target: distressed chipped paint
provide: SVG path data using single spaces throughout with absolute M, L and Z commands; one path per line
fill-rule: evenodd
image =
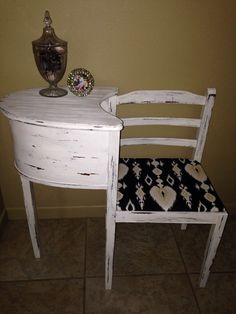
M 107 189 L 107 194 L 108 218 L 111 209 L 115 212 L 117 175 L 118 169 L 119 138 L 122 124 L 120 120 L 104 110 L 99 103 L 118 92 L 116 88 L 108 87 L 96 87 L 90 95 L 81 98 L 70 94 L 64 97 L 53 99 L 40 96 L 39 89 L 26 90 L 13 93 L 3 99 L 0 106 L 3 113 L 9 118 L 12 132 L 14 145 L 15 165 L 20 175 L 22 184 L 26 212 L 31 240 L 35 257 L 40 258 L 39 234 L 37 219 L 37 212 L 35 204 L 32 182 L 61 187 L 91 189 Z
M 11 128 L 14 140 L 15 162 L 16 167 L 21 174 L 33 180 L 39 180 L 44 184 L 56 182 L 58 186 L 73 185 L 82 187 L 87 186 L 99 188 L 105 188 L 107 184 L 108 145 L 109 131 L 92 131 L 70 129 L 48 128 L 37 125 L 32 125 L 17 121 L 11 120 Z
M 101 104 L 104 109 L 111 112 L 114 116 L 116 113 L 116 106 L 124 104 L 147 104 L 151 103 L 176 104 L 180 103 L 183 104 L 200 105 L 202 108 L 202 114 L 200 119 L 196 119 L 161 117 L 144 117 L 126 118 L 123 120 L 124 126 L 160 125 L 193 127 L 198 128 L 196 139 L 168 138 L 125 138 L 120 141 L 121 146 L 129 145 L 152 144 L 174 146 L 187 146 L 193 148 L 193 158 L 199 161 L 201 160 L 212 110 L 216 93 L 215 89 L 208 89 L 207 95 L 203 96 L 183 91 L 135 91 L 124 95 L 111 97 Z M 218 246 L 222 235 L 227 217 L 227 212 L 187 212 L 175 211 L 159 212 L 149 211 L 147 212 L 114 210 L 112 205 L 107 220 L 106 271 L 106 288 L 111 290 L 112 284 L 113 262 L 115 235 L 115 223 L 170 223 L 181 224 L 182 230 L 186 229 L 187 224 L 211 224 L 212 226 L 209 235 L 199 280 L 199 287 L 205 287 L 216 252 Z

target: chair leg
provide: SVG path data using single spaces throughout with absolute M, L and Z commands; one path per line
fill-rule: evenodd
M 206 246 L 204 258 L 201 271 L 200 274 L 199 285 L 202 289 L 203 288 L 205 287 L 210 273 L 210 268 L 212 264 L 215 257 L 218 246 L 220 242 L 225 225 L 227 218 L 227 214 L 222 214 L 218 219 L 216 223 L 212 225 L 210 231 Z
M 23 191 L 25 208 L 27 217 L 28 225 L 29 230 L 32 244 L 35 258 L 40 258 L 40 252 L 38 234 L 39 234 L 38 229 L 38 225 L 36 209 L 34 195 L 33 187 L 32 182 L 31 182 L 25 177 L 21 175 L 21 179 Z
M 106 258 L 105 265 L 105 289 L 106 289 L 110 290 L 112 286 L 113 266 L 114 247 L 115 243 L 115 231 L 116 225 L 115 218 L 108 212 L 106 216 L 106 254 L 105 260 Z
M 182 223 L 181 226 L 181 230 L 186 230 L 187 228 L 187 224 Z

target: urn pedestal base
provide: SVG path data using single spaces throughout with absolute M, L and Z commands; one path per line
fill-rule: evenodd
M 50 88 L 46 88 L 39 91 L 39 94 L 46 97 L 60 97 L 64 96 L 68 94 L 68 91 L 64 89 L 57 87 L 48 87 Z

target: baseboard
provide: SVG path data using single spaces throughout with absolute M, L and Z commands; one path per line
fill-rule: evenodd
M 7 221 L 8 217 L 6 210 L 4 209 L 0 215 L 0 232 Z
M 57 219 L 62 218 L 77 218 L 100 217 L 105 217 L 105 210 L 104 206 L 76 206 L 74 207 L 38 207 L 37 209 L 38 217 L 44 219 L 48 219 L 53 218 Z M 26 217 L 25 210 L 22 206 L 22 208 L 7 208 L 7 215 L 10 220 L 21 219 L 25 219 Z M 226 209 L 229 214 L 236 214 L 236 203 L 226 203 L 225 206 Z M 3 220 L 3 213 L 0 217 L 0 225 Z
M 49 219 L 53 218 L 57 219 L 62 218 L 73 218 L 104 217 L 105 215 L 105 210 L 104 206 L 84 206 L 78 207 L 37 207 L 37 212 L 39 220 L 40 219 Z M 24 208 L 9 208 L 7 209 L 8 217 L 10 220 L 22 219 L 26 219 L 26 215 L 25 210 Z

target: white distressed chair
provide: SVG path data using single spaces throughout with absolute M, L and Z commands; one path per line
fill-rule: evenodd
M 122 95 L 112 97 L 102 104 L 103 108 L 115 115 L 117 106 L 123 104 L 137 109 L 141 105 L 145 106 L 145 116 L 148 111 L 150 104 L 162 104 L 174 106 L 173 112 L 181 111 L 181 104 L 189 108 L 201 108 L 199 117 L 189 118 L 172 117 L 148 116 L 122 119 L 125 128 L 135 126 L 139 126 L 137 130 L 147 127 L 162 126 L 179 127 L 195 130 L 195 138 L 155 137 L 141 137 L 121 139 L 121 146 L 134 145 L 145 145 L 145 144 L 171 146 L 190 147 L 193 151 L 191 159 L 183 158 L 160 158 L 158 146 L 155 150 L 157 158 L 120 158 L 117 200 L 117 209 L 108 210 L 106 221 L 106 272 L 105 279 L 106 289 L 111 289 L 112 284 L 113 260 L 115 237 L 115 223 L 174 223 L 181 224 L 183 230 L 189 224 L 211 224 L 211 226 L 201 270 L 199 283 L 200 287 L 205 287 L 210 271 L 224 228 L 227 218 L 227 214 L 221 201 L 200 164 L 206 139 L 211 113 L 214 103 L 216 92 L 213 88 L 207 90 L 207 95 L 203 96 L 183 91 L 137 91 Z M 148 148 L 154 146 L 145 146 L 145 155 Z

